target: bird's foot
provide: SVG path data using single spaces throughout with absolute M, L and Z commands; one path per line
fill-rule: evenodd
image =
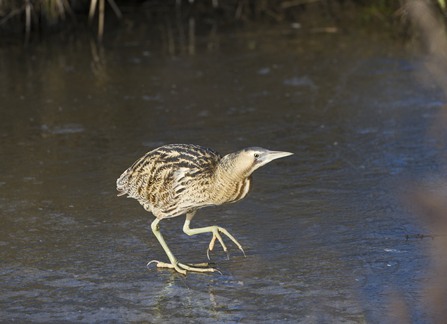
M 183 264 L 178 262 L 174 264 L 170 263 L 161 262 L 156 260 L 151 260 L 147 265 L 148 267 L 151 263 L 156 262 L 158 268 L 167 268 L 174 269 L 178 272 L 186 276 L 187 272 L 187 271 L 194 272 L 199 272 L 203 273 L 208 272 L 217 272 L 221 274 L 222 275 L 220 271 L 216 269 L 216 265 L 217 264 L 205 262 L 207 263 L 193 264 Z
M 207 255 L 208 259 L 210 259 L 209 255 L 209 251 L 212 251 L 214 247 L 217 238 L 218 241 L 219 239 L 220 245 L 221 243 L 223 249 L 227 254 L 227 258 L 229 261 L 229 255 L 228 250 L 222 239 L 221 235 L 218 233 L 220 232 L 224 234 L 230 238 L 238 247 L 243 253 L 245 258 L 246 257 L 245 253 L 240 243 L 225 229 L 221 227 L 215 226 L 215 227 L 212 232 L 213 232 L 213 237 L 211 241 L 207 250 Z

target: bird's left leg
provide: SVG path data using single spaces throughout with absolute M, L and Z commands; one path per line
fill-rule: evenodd
M 211 241 L 207 250 L 207 256 L 209 260 L 209 251 L 213 250 L 216 239 L 220 242 L 224 251 L 227 252 L 227 257 L 229 260 L 228 250 L 222 239 L 220 233 L 222 233 L 229 237 L 239 248 L 243 253 L 245 257 L 245 253 L 240 243 L 225 229 L 221 227 L 217 226 L 210 226 L 201 228 L 191 229 L 190 226 L 191 219 L 194 217 L 195 212 L 190 212 L 192 213 L 187 213 L 185 222 L 183 227 L 183 231 L 188 235 L 193 235 L 210 232 L 213 233 L 213 237 Z
M 220 272 L 219 270 L 215 269 L 207 263 L 205 264 L 194 264 L 188 265 L 180 263 L 177 260 L 170 250 L 165 241 L 160 231 L 159 225 L 160 219 L 157 218 L 152 222 L 151 227 L 159 242 L 163 248 L 169 259 L 170 263 L 161 262 L 154 260 L 149 262 L 148 265 L 153 262 L 157 262 L 157 267 L 164 268 L 173 268 L 178 272 L 185 275 L 187 274 L 187 271 L 204 272 Z

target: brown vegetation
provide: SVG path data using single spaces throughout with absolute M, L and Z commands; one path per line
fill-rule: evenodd
M 128 3 L 123 1 L 116 4 L 113 0 L 61 0 L 0 0 L 0 32 L 14 34 L 26 34 L 25 44 L 27 43 L 32 32 L 43 28 L 50 27 L 61 29 L 74 25 L 85 25 L 88 16 L 89 25 L 93 22 L 95 11 L 98 6 L 98 38 L 102 39 L 105 16 L 116 16 L 120 19 L 122 15 L 119 8 L 125 8 L 127 12 L 151 11 L 150 16 L 164 17 L 171 14 L 176 15 L 180 9 L 183 13 L 194 16 L 196 22 L 205 21 L 211 17 L 227 23 L 237 22 L 247 24 L 256 21 L 271 23 L 294 22 L 299 29 L 303 22 L 311 28 L 320 28 L 315 32 L 332 32 L 341 29 L 357 28 L 358 24 L 375 23 L 388 27 L 392 26 L 396 20 L 400 20 L 405 14 L 403 0 L 385 0 L 377 1 L 353 0 L 219 0 L 206 1 L 202 0 L 189 1 L 185 0 L 156 1 L 151 0 Z M 332 25 L 321 30 L 321 21 L 331 21 Z M 445 0 L 429 0 L 439 4 L 440 8 L 445 9 Z M 112 8 L 115 14 L 108 13 Z M 113 18 L 115 23 L 117 18 Z

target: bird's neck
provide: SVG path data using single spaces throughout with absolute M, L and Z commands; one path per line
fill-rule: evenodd
M 227 203 L 233 203 L 246 197 L 251 189 L 251 174 L 242 168 L 239 167 L 234 159 L 230 159 L 225 156 L 219 163 L 214 173 L 214 178 L 209 193 L 210 193 L 210 197 L 216 205 Z
M 248 178 L 251 174 L 248 169 L 239 163 L 238 164 L 237 156 L 233 154 L 228 154 L 221 159 L 218 164 L 215 172 L 216 180 L 222 179 L 223 181 L 230 182 L 239 182 L 243 181 Z

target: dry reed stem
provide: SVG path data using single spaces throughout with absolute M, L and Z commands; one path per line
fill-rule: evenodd
M 26 48 L 27 47 L 29 43 L 31 26 L 31 4 L 30 0 L 26 0 L 25 6 L 26 18 L 26 29 L 25 44 L 24 42 Z
M 102 41 L 103 34 L 104 28 L 104 13 L 105 1 L 103 0 L 99 0 L 99 12 L 98 31 L 98 40 L 101 41 Z
M 175 54 L 175 40 L 171 24 L 170 20 L 167 16 L 166 19 L 166 26 L 168 45 L 168 51 L 171 56 L 174 56 Z
M 97 0 L 91 0 L 90 4 L 90 8 L 88 18 L 88 22 L 90 26 L 91 24 L 95 13 Z
M 62 4 L 65 9 L 69 14 L 75 22 L 77 21 L 76 16 L 72 9 L 71 8 L 70 4 L 69 4 L 68 0 L 62 0 Z
M 190 17 L 189 20 L 189 53 L 190 55 L 194 55 L 195 53 L 195 21 L 194 17 Z
M 104 32 L 104 21 L 105 13 L 104 15 L 105 7 L 105 1 L 103 0 L 99 0 L 99 5 L 98 34 L 98 41 L 102 41 L 103 36 Z M 91 25 L 96 9 L 96 5 L 98 2 L 98 0 L 91 0 L 88 18 L 88 22 L 89 26 Z M 118 18 L 118 19 L 122 19 L 122 14 L 115 2 L 114 0 L 108 0 L 108 2 L 111 6 Z
M 243 7 L 243 2 L 244 1 L 240 0 L 237 7 L 235 15 L 235 19 L 238 20 L 240 19 Z
M 122 14 L 115 2 L 114 0 L 108 0 L 109 3 L 114 11 L 116 15 L 119 19 L 122 19 Z
M 0 21 L 0 25 L 4 24 L 5 23 L 11 18 L 21 13 L 25 10 L 26 6 L 27 5 L 25 5 L 20 8 L 13 11 L 7 15 L 1 20 Z

